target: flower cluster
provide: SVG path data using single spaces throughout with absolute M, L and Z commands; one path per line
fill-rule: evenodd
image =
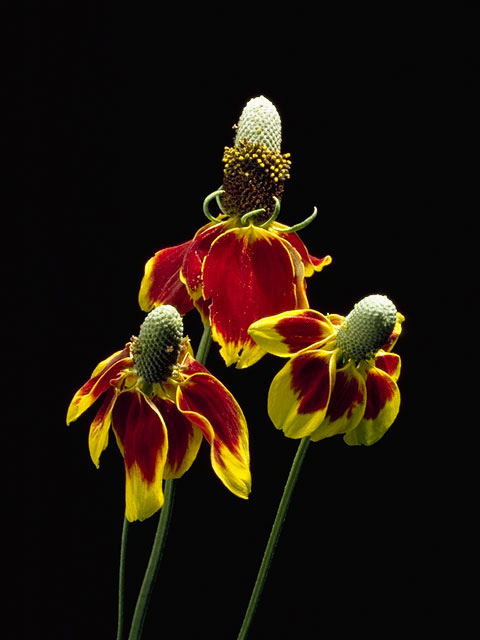
M 270 384 L 268 411 L 273 424 L 291 438 L 310 438 L 313 442 L 341 433 L 348 445 L 372 445 L 389 429 L 399 410 L 400 396 L 397 384 L 401 359 L 391 351 L 400 333 L 403 318 L 386 296 L 372 295 L 359 302 L 347 317 L 317 312 L 309 307 L 305 280 L 331 263 L 331 256 L 312 256 L 297 233 L 314 220 L 317 211 L 295 226 L 278 223 L 284 186 L 291 173 L 291 155 L 281 151 L 281 123 L 277 109 L 263 95 L 248 101 L 237 124 L 234 144 L 223 151 L 223 185 L 204 198 L 203 211 L 208 220 L 190 239 L 177 246 L 162 248 L 147 261 L 139 292 L 139 307 L 148 314 L 139 332 L 122 349 L 101 362 L 84 385 L 75 394 L 68 410 L 67 423 L 74 421 L 100 397 L 104 398 L 90 428 L 89 444 L 92 460 L 97 467 L 111 427 L 125 462 L 126 484 L 126 516 L 128 520 L 146 519 L 163 505 L 162 480 L 181 477 L 193 463 L 203 438 L 210 445 L 212 470 L 232 493 L 245 499 L 250 491 L 248 432 L 244 414 L 230 392 L 194 357 L 188 338 L 183 336 L 182 316 L 196 308 L 227 366 L 250 367 L 267 353 L 289 359 Z M 219 208 L 215 215 L 210 211 L 213 201 Z

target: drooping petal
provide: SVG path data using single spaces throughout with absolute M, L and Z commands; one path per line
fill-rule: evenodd
M 385 372 L 396 381 L 399 377 L 401 368 L 401 359 L 397 354 L 381 351 L 376 355 L 375 362 L 375 367 L 380 369 Z
M 276 222 L 273 227 L 278 231 L 278 235 L 288 241 L 297 251 L 299 253 L 305 268 L 305 277 L 309 277 L 315 273 L 313 272 L 320 272 L 324 267 L 329 265 L 333 261 L 330 255 L 319 258 L 310 255 L 305 245 L 299 236 L 295 233 L 287 233 L 289 234 L 282 233 L 282 229 L 287 227 L 280 223 Z
M 120 374 L 122 370 L 132 365 L 132 359 L 130 358 L 128 344 L 124 349 L 115 353 L 101 362 L 97 366 L 94 370 L 91 377 L 75 394 L 69 406 L 67 413 L 67 425 L 75 420 L 85 411 L 109 388 L 112 381 Z
M 136 391 L 120 393 L 112 413 L 113 426 L 117 441 L 124 457 L 126 480 L 125 494 L 126 502 L 125 517 L 130 521 L 147 519 L 163 505 L 164 500 L 162 482 L 168 447 L 168 437 L 164 420 L 155 404 L 145 394 Z
M 283 430 L 286 436 L 292 438 L 302 438 L 313 433 L 323 421 L 326 414 L 335 377 L 335 352 L 330 352 L 318 350 L 307 350 L 294 355 L 273 379 L 268 396 L 268 412 L 271 419 L 276 428 Z
M 196 301 L 202 296 L 202 269 L 203 261 L 208 253 L 213 242 L 219 235 L 225 231 L 226 223 L 222 222 L 217 224 L 210 223 L 201 228 L 195 235 L 185 255 L 182 265 L 180 276 L 182 280 L 185 284 L 192 299 Z
M 363 376 L 356 368 L 352 361 L 343 367 L 336 369 L 335 383 L 331 395 L 326 416 L 324 420 L 311 436 L 311 441 L 317 441 L 338 434 L 347 432 L 355 428 L 361 420 L 364 413 L 366 401 L 366 390 Z
M 179 478 L 189 469 L 196 457 L 202 440 L 202 434 L 200 430 L 193 426 L 191 422 L 180 412 L 174 402 L 165 398 L 153 397 L 152 401 L 157 407 L 164 420 L 167 429 L 168 437 L 168 452 L 163 474 L 164 479 Z
M 259 346 L 268 352 L 278 356 L 289 356 L 316 343 L 320 343 L 334 335 L 334 329 L 331 323 L 323 314 L 311 309 L 299 309 L 286 312 L 258 320 L 250 326 L 248 332 Z
M 394 421 L 399 411 L 400 403 L 400 393 L 396 382 L 386 372 L 374 367 L 367 370 L 366 378 L 366 388 L 367 398 L 364 415 L 357 427 L 344 436 L 344 441 L 350 445 L 371 445 L 378 441 L 385 433 Z
M 163 249 L 157 252 L 145 265 L 145 272 L 141 284 L 139 294 L 139 305 L 143 311 L 148 312 L 160 304 L 169 304 L 175 306 L 182 315 L 193 309 L 193 304 L 183 282 L 180 279 L 180 270 L 185 256 L 194 241 L 190 240 L 180 245 Z
M 118 397 L 119 391 L 115 388 L 111 387 L 106 393 L 104 400 L 93 421 L 90 427 L 89 436 L 89 449 L 92 460 L 96 467 L 99 467 L 100 456 L 107 446 L 113 408 Z
M 243 498 L 247 498 L 250 492 L 251 484 L 251 478 L 249 466 L 249 456 L 248 433 L 245 417 L 240 407 L 230 392 L 215 377 L 208 373 L 194 373 L 183 381 L 177 389 L 177 405 L 180 411 L 194 424 L 198 426 L 211 448 L 211 464 L 216 474 L 229 490 L 236 495 Z
M 204 262 L 203 271 L 204 298 L 211 298 L 210 317 L 213 338 L 222 346 L 220 352 L 228 366 L 234 363 L 240 368 L 252 365 L 263 356 L 264 352 L 247 333 L 248 326 L 260 318 L 296 308 L 296 282 L 295 269 L 289 252 L 286 248 L 284 242 L 268 231 L 252 226 L 232 229 L 221 235 L 215 240 Z

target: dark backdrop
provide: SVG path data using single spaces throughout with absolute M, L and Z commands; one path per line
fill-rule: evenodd
M 27 18 L 26 94 L 27 200 L 24 219 L 25 316 L 35 337 L 28 344 L 28 411 L 24 432 L 24 615 L 27 633 L 53 638 L 115 638 L 118 556 L 123 513 L 123 466 L 113 437 L 97 471 L 88 455 L 87 437 L 93 409 L 67 429 L 64 416 L 71 397 L 99 361 L 124 344 L 143 320 L 136 299 L 145 261 L 158 249 L 188 240 L 203 223 L 202 199 L 222 183 L 222 148 L 232 143 L 232 128 L 247 100 L 262 93 L 276 104 L 283 122 L 283 150 L 292 152 L 292 175 L 283 197 L 281 221 L 294 224 L 318 208 L 318 218 L 301 235 L 314 255 L 332 254 L 333 264 L 307 282 L 311 307 L 345 315 L 361 297 L 380 292 L 392 298 L 407 320 L 396 350 L 403 358 L 401 414 L 387 435 L 372 448 L 348 448 L 339 436 L 310 446 L 252 631 L 251 639 L 339 637 L 352 630 L 388 639 L 393 628 L 415 628 L 422 636 L 445 619 L 439 596 L 455 591 L 445 575 L 452 558 L 446 552 L 445 524 L 450 520 L 448 465 L 440 454 L 438 377 L 444 364 L 435 333 L 439 293 L 452 260 L 452 246 L 438 241 L 438 233 L 447 218 L 451 184 L 444 164 L 448 149 L 462 133 L 461 113 L 469 119 L 472 63 L 467 54 L 458 63 L 405 55 L 365 62 L 320 44 L 306 14 L 295 14 L 294 37 L 273 24 L 269 37 L 222 15 L 214 28 L 190 13 L 186 19 L 152 18 L 137 8 L 126 14 L 91 3 L 79 13 L 42 9 Z M 231 496 L 212 472 L 205 444 L 189 473 L 176 483 L 175 505 L 166 550 L 145 627 L 144 640 L 165 637 L 231 640 L 238 631 L 277 505 L 297 445 L 272 428 L 265 407 L 268 384 L 283 363 L 269 355 L 249 370 L 225 369 L 214 345 L 207 366 L 231 389 L 243 407 L 250 426 L 253 491 L 248 503 Z M 127 617 L 131 614 L 155 531 L 157 516 L 130 527 L 127 573 Z M 193 312 L 184 320 L 195 347 L 201 334 L 200 320 Z M 462 233 L 471 230 L 471 222 L 462 220 Z M 335 634 L 323 635 L 334 624 Z

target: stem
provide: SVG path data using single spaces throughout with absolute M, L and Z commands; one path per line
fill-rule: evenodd
M 124 612 L 125 579 L 126 556 L 129 522 L 124 516 L 122 531 L 120 554 L 119 579 L 118 596 L 118 611 L 117 634 L 117 640 L 122 640 L 123 634 Z
M 164 503 L 161 510 L 156 533 L 149 561 L 137 601 L 128 638 L 130 640 L 138 640 L 141 636 L 145 617 L 161 558 L 169 523 L 173 505 L 174 485 L 173 480 L 166 480 L 164 490 Z
M 195 358 L 200 364 L 204 365 L 206 361 L 209 351 L 211 345 L 212 339 L 211 327 L 209 321 L 207 320 L 199 345 Z
M 292 494 L 310 441 L 310 437 L 305 437 L 300 442 L 292 465 L 269 537 L 264 554 L 246 613 L 237 640 L 244 640 L 247 636 L 248 631 L 265 583 L 274 553 L 288 509 Z
M 164 492 L 164 503 L 161 510 L 156 533 L 150 557 L 135 608 L 128 640 L 139 640 L 141 636 L 145 618 L 148 606 L 157 574 L 167 534 L 173 506 L 174 486 L 174 481 L 171 479 L 165 481 Z M 207 320 L 196 355 L 196 359 L 200 364 L 205 364 L 212 340 L 210 323 Z M 124 563 L 125 550 L 123 547 L 123 535 L 122 540 L 123 562 Z M 116 640 L 120 640 L 119 634 Z

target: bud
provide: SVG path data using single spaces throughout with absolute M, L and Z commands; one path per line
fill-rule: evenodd
M 395 305 L 384 295 L 369 295 L 356 304 L 337 331 L 337 344 L 345 360 L 351 359 L 357 362 L 373 357 L 378 350 L 386 344 L 396 324 L 397 314 Z
M 164 381 L 170 376 L 179 356 L 181 342 L 183 337 L 183 323 L 182 318 L 176 308 L 170 305 L 160 305 L 148 314 L 140 328 L 139 336 L 132 339 L 132 356 L 137 374 L 148 383 L 158 383 Z
M 241 215 L 257 209 L 265 209 L 265 213 L 258 215 L 257 220 L 262 221 L 268 219 L 276 207 L 274 197 L 280 199 L 284 189 L 284 181 L 290 177 L 290 154 L 281 154 L 281 119 L 273 103 L 261 96 L 249 101 L 243 110 L 238 123 L 233 147 L 225 147 L 223 158 L 224 170 L 222 205 L 225 212 L 230 215 Z

